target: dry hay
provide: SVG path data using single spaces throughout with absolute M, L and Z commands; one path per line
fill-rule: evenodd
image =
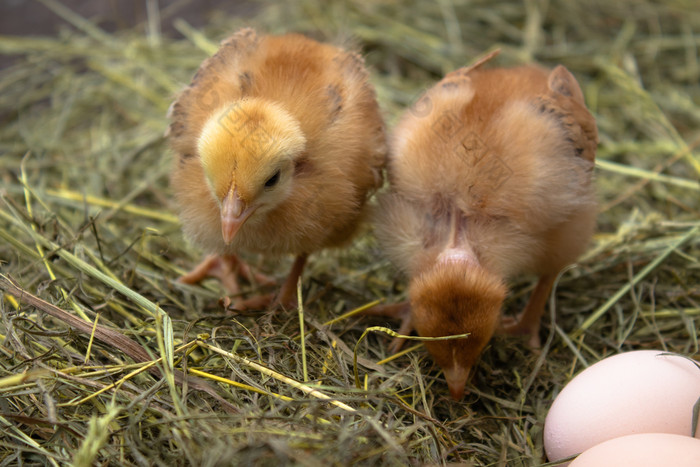
M 529 0 L 524 3 L 450 0 L 401 2 L 315 1 L 261 3 L 253 19 L 213 15 L 211 25 L 200 31 L 178 20 L 179 39 L 164 37 L 148 24 L 110 34 L 50 0 L 43 1 L 67 21 L 59 37 L 0 37 L 0 53 L 15 56 L 13 64 L 0 71 L 0 291 L 0 464 L 150 465 L 293 464 L 305 465 L 408 464 L 538 465 L 543 463 L 542 426 L 550 402 L 574 373 L 608 355 L 624 350 L 658 348 L 697 357 L 700 304 L 700 152 L 696 149 L 700 138 L 700 13 L 691 2 Z M 215 280 L 193 288 L 174 281 L 201 258 L 182 238 L 168 187 L 169 154 L 162 136 L 169 102 L 219 40 L 244 24 L 270 32 L 300 31 L 323 40 L 351 40 L 364 49 L 388 123 L 443 74 L 500 46 L 499 66 L 531 62 L 566 65 L 579 79 L 600 129 L 597 182 L 601 205 L 598 235 L 577 266 L 562 273 L 544 325 L 544 349 L 534 354 L 518 339 L 497 337 L 486 350 L 463 402 L 452 402 L 438 369 L 419 344 L 392 359 L 387 353 L 387 337 L 381 332 L 362 333 L 370 326 L 387 323 L 351 312 L 380 299 L 390 303 L 404 297 L 405 283 L 385 260 L 369 231 L 346 250 L 317 254 L 303 278 L 304 309 L 228 315 L 218 302 L 223 292 Z M 525 277 L 514 284 L 505 309 L 511 314 L 522 307 L 534 281 Z M 282 276 L 288 265 L 256 262 L 263 270 Z

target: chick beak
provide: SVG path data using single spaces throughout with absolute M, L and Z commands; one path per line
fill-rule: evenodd
M 450 393 L 455 401 L 461 400 L 465 392 L 465 388 L 470 372 L 470 368 L 466 368 L 456 365 L 449 368 L 443 368 L 443 370 L 448 386 Z
M 222 236 L 226 245 L 230 244 L 239 230 L 245 222 L 255 210 L 257 206 L 247 206 L 245 202 L 241 200 L 238 196 L 237 190 L 233 189 L 226 196 L 222 203 L 221 210 L 221 216 Z

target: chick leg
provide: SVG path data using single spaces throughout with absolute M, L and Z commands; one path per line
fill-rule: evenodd
M 501 330 L 509 334 L 516 335 L 530 335 L 528 343 L 533 348 L 539 348 L 541 345 L 539 335 L 540 324 L 546 302 L 548 298 L 554 282 L 556 278 L 556 274 L 547 274 L 541 276 L 535 288 L 532 293 L 528 302 L 522 313 L 516 318 L 504 318 L 501 325 Z
M 253 272 L 247 264 L 234 255 L 209 255 L 191 271 L 178 279 L 179 282 L 190 284 L 196 284 L 208 277 L 214 277 L 219 279 L 229 294 L 233 295 L 239 293 L 238 277 L 242 277 L 247 280 L 262 285 L 268 285 L 275 282 L 263 274 Z
M 286 279 L 277 295 L 271 294 L 266 294 L 252 297 L 236 303 L 235 308 L 240 310 L 249 309 L 262 309 L 270 306 L 274 307 L 281 306 L 292 308 L 297 305 L 296 292 L 297 282 L 302 273 L 309 254 L 301 254 L 296 259 Z
M 394 319 L 402 320 L 399 328 L 398 333 L 402 335 L 409 335 L 413 330 L 410 304 L 407 300 L 396 304 L 382 305 L 373 307 L 363 312 L 364 315 L 385 316 Z M 390 351 L 393 353 L 399 352 L 405 343 L 406 339 L 396 337 L 389 346 Z
M 297 305 L 296 293 L 298 281 L 302 273 L 308 258 L 308 254 L 299 254 L 295 260 L 290 271 L 275 300 L 275 304 L 284 306 L 293 307 Z

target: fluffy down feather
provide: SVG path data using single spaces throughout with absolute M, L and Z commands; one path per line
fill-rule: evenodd
M 391 192 L 381 197 L 377 223 L 378 237 L 391 260 L 409 276 L 409 312 L 404 316 L 420 336 L 440 336 L 471 333 L 467 339 L 425 343 L 427 348 L 445 372 L 453 397 L 461 398 L 471 367 L 498 327 L 506 280 L 520 273 L 535 273 L 541 278 L 519 320 L 501 325 L 512 333 L 531 333 L 533 346 L 538 343 L 539 320 L 556 274 L 584 251 L 595 227 L 596 204 L 592 178 L 597 138 L 596 122 L 586 108 L 580 88 L 573 77 L 562 65 L 550 71 L 532 65 L 510 69 L 463 68 L 449 74 L 420 99 L 420 111 L 408 109 L 393 133 L 388 166 Z
M 220 275 L 232 293 L 238 291 L 237 280 L 230 275 L 251 276 L 235 255 L 241 251 L 297 255 L 297 260 L 277 299 L 284 304 L 293 302 L 293 291 L 308 254 L 322 248 L 342 245 L 352 237 L 364 216 L 366 200 L 381 183 L 386 150 L 383 122 L 362 60 L 357 54 L 295 34 L 280 36 L 259 36 L 251 29 L 243 29 L 222 43 L 220 50 L 202 64 L 192 81 L 171 107 L 170 143 L 176 154 L 171 180 L 185 234 L 195 244 L 214 256 L 182 280 L 195 283 L 208 275 Z

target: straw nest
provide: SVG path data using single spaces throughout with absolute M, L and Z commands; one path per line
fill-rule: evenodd
M 67 24 L 57 37 L 0 37 L 0 53 L 15 56 L 0 75 L 0 464 L 150 465 L 295 464 L 303 465 L 404 464 L 535 465 L 543 464 L 542 428 L 548 405 L 574 373 L 608 355 L 624 350 L 654 348 L 697 356 L 700 306 L 700 130 L 700 15 L 692 2 L 528 0 L 521 4 L 503 1 L 309 1 L 259 4 L 252 19 L 214 15 L 209 27 L 199 31 L 179 20 L 179 39 L 159 35 L 156 20 L 112 35 L 54 1 L 44 0 Z M 221 307 L 222 288 L 214 280 L 193 288 L 174 281 L 201 256 L 182 239 L 167 181 L 171 157 L 163 138 L 167 105 L 221 39 L 245 24 L 272 33 L 299 31 L 322 40 L 353 42 L 364 50 L 389 126 L 416 97 L 445 73 L 499 47 L 498 66 L 533 62 L 566 65 L 578 78 L 601 131 L 596 178 L 600 201 L 599 234 L 577 266 L 562 273 L 544 322 L 544 349 L 534 354 L 518 339 L 496 337 L 487 348 L 463 402 L 451 401 L 439 371 L 419 344 L 392 358 L 387 352 L 387 335 L 369 326 L 389 324 L 354 313 L 378 299 L 391 303 L 404 297 L 405 286 L 368 231 L 347 250 L 319 253 L 303 277 L 301 310 L 231 314 Z M 533 285 L 532 277 L 515 282 L 505 308 L 508 314 L 520 309 Z M 252 259 L 262 270 L 281 276 L 286 269 Z

